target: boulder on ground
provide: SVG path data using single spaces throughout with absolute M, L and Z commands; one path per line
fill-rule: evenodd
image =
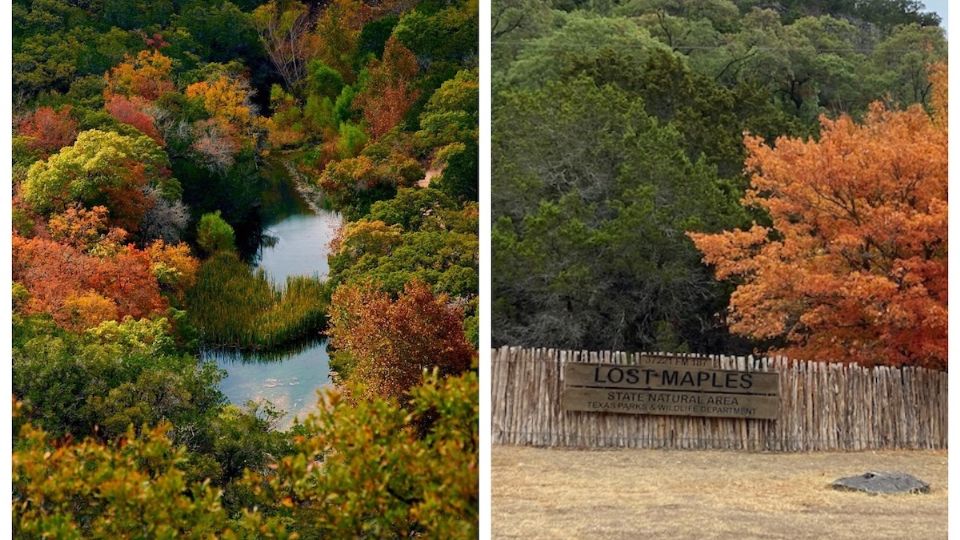
M 929 484 L 916 478 L 909 474 L 898 472 L 867 472 L 861 475 L 841 478 L 833 482 L 831 486 L 835 489 L 841 490 L 860 491 L 872 494 L 885 493 L 929 493 L 930 489 Z

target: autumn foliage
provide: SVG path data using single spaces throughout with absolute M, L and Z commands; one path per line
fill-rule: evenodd
M 62 213 L 51 216 L 46 227 L 46 235 L 27 238 L 15 234 L 13 238 L 13 279 L 27 290 L 28 298 L 22 308 L 25 313 L 50 313 L 57 323 L 68 329 L 81 330 L 92 327 L 106 320 L 119 320 L 126 316 L 138 318 L 161 313 L 168 306 L 168 297 L 181 300 L 187 290 L 195 283 L 199 265 L 186 244 L 171 245 L 158 240 L 141 250 L 126 242 L 127 234 L 124 230 L 109 226 L 109 211 L 101 205 L 89 210 L 75 204 Z
M 156 278 L 161 290 L 170 294 L 179 301 L 183 301 L 186 293 L 196 282 L 200 264 L 198 260 L 193 256 L 188 245 L 184 243 L 169 244 L 160 239 L 147 246 L 145 250 L 150 261 L 150 270 Z
M 102 204 L 109 209 L 113 224 L 131 232 L 136 232 L 144 215 L 156 202 L 148 196 L 146 189 L 171 183 L 167 157 L 154 142 L 143 136 L 130 137 L 98 130 L 88 130 L 79 134 L 74 145 L 64 148 L 44 161 L 38 161 L 30 167 L 20 193 L 33 210 L 43 214 L 62 211 L 78 201 L 89 207 Z
M 468 372 L 458 376 L 442 378 L 430 373 L 422 386 L 412 389 L 410 403 L 406 407 L 384 398 L 352 403 L 335 391 L 325 393 L 317 413 L 308 417 L 295 440 L 295 453 L 279 458 L 268 476 L 247 475 L 258 501 L 279 501 L 301 538 L 431 538 L 462 539 L 477 538 L 478 462 L 478 383 L 476 373 Z
M 329 313 L 330 325 L 329 334 L 335 348 L 349 355 L 353 363 L 350 380 L 363 384 L 363 398 L 401 398 L 413 387 L 421 383 L 424 369 L 438 368 L 441 375 L 456 374 L 469 368 L 474 351 L 464 336 L 460 309 L 449 305 L 446 296 L 435 296 L 428 285 L 418 281 L 412 281 L 406 285 L 404 292 L 394 302 L 388 294 L 368 286 L 341 286 L 334 293 Z
M 197 98 L 201 100 L 205 109 L 214 117 L 222 118 L 234 124 L 243 126 L 248 125 L 254 120 L 248 99 L 250 90 L 247 82 L 243 79 L 220 76 L 213 80 L 197 82 L 188 86 L 185 91 L 187 98 Z
M 39 538 L 129 538 L 133 532 L 154 537 L 175 537 L 238 538 L 237 532 L 246 528 L 257 531 L 262 538 L 290 538 L 277 524 L 261 524 L 258 516 L 244 516 L 245 523 L 232 522 L 222 504 L 220 491 L 206 483 L 192 484 L 188 471 L 189 458 L 185 449 L 174 444 L 167 435 L 173 427 L 166 422 L 138 436 L 131 426 L 120 444 L 105 444 L 90 438 L 73 444 L 60 444 L 49 434 L 28 424 L 19 433 L 20 444 L 12 459 L 12 480 L 16 503 L 13 513 L 13 526 L 19 536 Z
M 142 98 L 136 97 L 130 98 L 120 95 L 113 95 L 106 99 L 105 108 L 108 113 L 120 122 L 132 126 L 161 145 L 165 144 L 163 139 L 155 125 L 154 118 L 144 110 L 149 104 Z
M 137 96 L 149 101 L 156 100 L 165 93 L 175 91 L 176 88 L 170 77 L 172 66 L 172 60 L 158 51 L 142 51 L 135 57 L 126 57 L 124 62 L 110 70 L 105 76 L 107 85 L 105 92 L 105 96 L 118 95 L 129 97 Z
M 252 147 L 255 143 L 261 120 L 255 116 L 250 100 L 251 89 L 245 78 L 222 75 L 214 79 L 195 83 L 188 86 L 185 91 L 187 97 L 200 102 L 211 118 L 196 122 L 194 128 L 196 139 L 191 147 L 204 157 L 209 165 L 224 170 L 233 165 L 236 154 L 244 147 Z
M 116 251 L 117 246 L 125 240 L 127 235 L 122 229 L 108 227 L 109 212 L 105 206 L 96 206 L 89 210 L 79 205 L 73 205 L 64 212 L 51 216 L 47 224 L 48 231 L 52 239 L 82 251 L 105 255 Z
M 268 0 L 240 1 L 45 0 L 17 2 L 13 9 L 14 105 L 12 156 L 11 381 L 14 404 L 12 524 L 17 538 L 468 538 L 477 536 L 477 375 L 469 366 L 474 359 L 476 327 L 476 216 L 468 217 L 457 200 L 428 207 L 419 199 L 388 209 L 384 221 L 365 219 L 373 204 L 391 200 L 399 188 L 413 189 L 440 143 L 421 141 L 415 115 L 444 81 L 476 64 L 476 1 L 418 5 L 414 0 Z M 347 397 L 312 420 L 302 420 L 309 403 L 224 394 L 224 371 L 203 352 L 227 349 L 262 360 L 291 358 L 316 349 L 330 318 L 331 294 L 339 286 L 338 359 Z M 265 227 L 322 207 L 322 223 L 345 222 L 334 261 L 283 278 L 257 258 L 273 239 Z M 333 164 L 323 180 L 332 190 L 322 194 L 317 179 Z M 453 46 L 432 46 L 454 34 Z
M 837 120 L 823 119 L 820 141 L 781 137 L 772 148 L 754 136 L 746 138 L 752 182 L 744 201 L 768 212 L 773 225 L 713 234 L 689 234 L 720 279 L 736 279 L 739 285 L 730 300 L 730 330 L 757 339 L 782 340 L 784 352 L 799 358 L 856 362 L 864 364 L 913 365 L 944 368 L 947 361 L 947 134 L 943 107 L 931 116 L 918 105 L 903 111 L 890 111 L 875 103 L 862 125 L 845 116 Z
M 21 120 L 17 126 L 17 133 L 27 139 L 27 146 L 31 149 L 39 152 L 45 156 L 73 143 L 78 133 L 77 128 L 77 122 L 70 116 L 71 106 L 63 107 L 60 111 L 56 111 L 50 107 L 45 106 L 39 108 L 31 114 Z
M 412 85 L 418 71 L 417 57 L 394 37 L 390 37 L 386 44 L 382 60 L 372 64 L 370 68 L 370 82 L 362 93 L 357 96 L 356 105 L 363 110 L 364 117 L 374 137 L 379 137 L 401 122 L 408 111 L 419 96 L 419 91 Z
M 151 268 L 151 262 L 147 253 L 130 245 L 118 246 L 115 254 L 104 256 L 84 252 L 75 247 L 41 238 L 25 238 L 15 235 L 12 240 L 13 258 L 13 280 L 23 285 L 31 295 L 24 308 L 25 313 L 49 312 L 59 325 L 79 331 L 86 324 L 103 322 L 103 317 L 120 318 L 127 316 L 138 318 L 161 313 L 167 306 Z M 92 316 L 91 311 L 104 316 Z

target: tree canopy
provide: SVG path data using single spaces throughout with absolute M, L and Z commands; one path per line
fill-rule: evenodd
M 914 288 L 889 272 L 908 272 L 914 256 L 934 268 L 946 252 L 939 203 L 924 202 L 939 197 L 946 185 L 924 188 L 924 197 L 911 196 L 896 161 L 923 152 L 924 182 L 942 182 L 932 163 L 946 163 L 941 134 L 936 134 L 939 89 L 929 67 L 946 60 L 946 39 L 937 17 L 926 13 L 918 1 L 787 2 L 648 0 L 609 2 L 498 0 L 493 4 L 493 108 L 492 151 L 493 343 L 554 347 L 740 354 L 778 350 L 830 360 L 942 366 L 942 318 L 946 312 L 936 271 L 924 272 Z M 863 188 L 846 187 L 842 199 L 864 213 L 868 207 L 886 208 L 924 230 L 917 252 L 895 241 L 886 257 L 870 256 L 869 270 L 848 263 L 829 265 L 812 254 L 840 249 L 832 235 L 865 235 L 867 243 L 885 246 L 882 233 L 824 224 L 819 214 L 800 211 L 796 199 L 855 179 Z M 925 327 L 910 340 L 905 329 L 911 324 Z M 878 282 L 896 283 L 879 297 Z M 853 285 L 857 274 L 874 285 Z M 911 297 L 909 310 L 894 298 Z M 811 238 L 792 243 L 801 230 Z
M 478 4 L 471 0 L 432 2 L 339 0 L 323 3 L 288 0 L 17 0 L 13 1 L 13 391 L 15 403 L 13 511 L 15 537 L 305 538 L 359 534 L 378 537 L 421 536 L 468 539 L 477 532 L 477 388 L 475 372 L 478 279 L 477 128 Z M 282 411 L 270 403 L 229 403 L 220 389 L 225 374 L 206 353 L 224 347 L 272 355 L 323 338 L 329 319 L 335 319 L 337 383 L 350 399 L 328 398 L 315 419 L 280 430 Z M 278 284 L 251 263 L 267 239 L 265 230 L 295 192 L 293 206 L 329 209 L 345 217 L 328 279 L 299 275 Z
M 774 148 L 753 137 L 746 140 L 750 153 L 747 163 L 754 175 L 743 203 L 761 207 L 770 215 L 771 225 L 714 234 L 691 234 L 692 238 L 720 279 L 738 278 L 738 285 L 730 299 L 730 330 L 759 339 L 782 338 L 790 355 L 814 359 L 855 361 L 865 364 L 913 364 L 939 368 L 946 368 L 947 308 L 947 140 L 945 110 L 932 117 L 917 105 L 905 111 L 890 111 L 877 104 L 860 125 L 848 117 L 824 121 L 819 140 L 778 139 Z

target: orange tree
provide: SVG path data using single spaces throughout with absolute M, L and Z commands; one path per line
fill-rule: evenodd
M 419 91 L 412 85 L 418 71 L 417 57 L 395 38 L 391 37 L 386 42 L 382 60 L 372 62 L 370 69 L 370 79 L 365 89 L 357 96 L 356 105 L 361 108 L 374 138 L 380 137 L 401 122 L 419 96 Z
M 469 368 L 474 352 L 464 335 L 462 310 L 448 304 L 446 295 L 435 296 L 428 285 L 418 280 L 410 281 L 396 300 L 392 300 L 389 294 L 370 286 L 341 285 L 333 295 L 329 312 L 332 344 L 337 350 L 339 375 L 347 377 L 362 388 L 353 392 L 364 398 L 403 398 L 410 389 L 422 382 L 423 370 L 438 368 L 442 375 L 461 373 Z
M 946 367 L 947 352 L 947 141 L 944 67 L 933 69 L 936 96 L 933 115 L 916 106 L 897 112 L 875 103 L 861 124 L 846 116 L 833 120 L 822 119 L 820 140 L 778 139 L 772 148 L 757 138 L 747 136 L 747 166 L 753 178 L 743 203 L 760 207 L 769 214 L 771 225 L 711 234 L 689 233 L 719 279 L 739 279 L 729 304 L 730 330 L 753 338 L 782 340 L 786 354 L 807 358 L 877 364 Z
M 42 106 L 16 123 L 16 134 L 24 138 L 25 145 L 32 150 L 39 152 L 40 157 L 46 157 L 64 147 L 72 144 L 78 134 L 76 121 L 70 116 L 71 106 L 66 106 L 57 111 L 47 106 Z

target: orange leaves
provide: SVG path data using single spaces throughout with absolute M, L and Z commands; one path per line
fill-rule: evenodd
M 934 119 L 938 126 L 942 126 L 945 131 L 946 129 L 948 114 L 948 96 L 947 73 L 947 67 L 945 63 L 939 62 L 930 66 L 928 77 L 932 87 L 932 97 L 931 102 L 934 113 Z
M 419 95 L 419 90 L 413 87 L 413 82 L 419 70 L 415 55 L 392 36 L 387 41 L 382 60 L 371 63 L 369 83 L 356 99 L 355 106 L 363 110 L 364 117 L 374 137 L 379 137 L 400 123 Z
M 756 225 L 746 231 L 729 231 L 719 234 L 687 233 L 704 254 L 703 261 L 717 267 L 715 276 L 719 279 L 727 279 L 734 275 L 746 275 L 754 273 L 759 262 L 755 257 L 760 247 L 767 243 L 769 229 Z M 710 247 L 706 249 L 700 245 Z
M 28 239 L 15 234 L 13 241 L 13 279 L 28 290 L 29 299 L 23 309 L 28 313 L 49 312 L 56 322 L 70 330 L 80 330 L 94 326 L 105 320 L 114 320 L 129 316 L 138 318 L 162 312 L 168 305 L 163 295 L 182 301 L 186 290 L 195 283 L 199 264 L 186 244 L 171 245 L 158 240 L 144 250 L 123 244 L 127 234 L 123 229 L 109 227 L 108 210 L 101 205 L 89 210 L 76 204 L 62 213 L 51 216 L 46 228 L 50 238 L 37 237 Z
M 188 98 L 197 98 L 201 99 L 205 109 L 213 116 L 223 118 L 233 124 L 240 125 L 247 125 L 253 120 L 253 116 L 248 99 L 250 91 L 246 81 L 225 76 L 221 76 L 211 81 L 201 81 L 188 86 L 185 93 Z
M 13 241 L 13 279 L 29 291 L 30 297 L 24 309 L 28 313 L 48 312 L 60 324 L 68 328 L 113 313 L 107 306 L 108 301 L 115 305 L 115 318 L 129 316 L 139 318 L 162 312 L 167 306 L 152 272 L 149 256 L 131 245 L 118 248 L 117 253 L 102 257 L 82 251 L 76 247 L 41 238 L 27 239 L 14 234 Z
M 27 145 L 30 149 L 41 152 L 44 157 L 74 142 L 77 135 L 77 123 L 70 115 L 70 106 L 64 107 L 58 112 L 50 107 L 44 106 L 39 108 L 18 123 L 16 129 L 19 135 L 27 138 Z
M 406 48 L 396 37 L 392 36 L 386 42 L 381 62 L 378 66 L 379 71 L 394 80 L 411 80 L 417 75 L 419 68 L 416 57 L 413 52 Z
M 175 91 L 175 86 L 170 78 L 172 66 L 172 60 L 158 51 L 144 51 L 140 52 L 135 58 L 126 57 L 124 62 L 110 70 L 106 76 L 107 87 L 104 92 L 106 97 L 113 95 L 121 95 L 129 98 L 136 96 L 152 102 L 165 93 Z
M 330 311 L 330 335 L 334 346 L 348 355 L 354 363 L 350 380 L 362 383 L 365 397 L 402 398 L 407 391 L 421 382 L 424 369 L 439 368 L 441 374 L 455 374 L 468 369 L 474 352 L 464 336 L 460 310 L 447 304 L 446 296 L 435 297 L 427 285 L 417 280 L 407 284 L 403 292 L 395 302 L 385 293 L 370 287 L 340 286 L 333 295 Z
M 179 300 L 183 300 L 187 290 L 191 288 L 196 282 L 200 263 L 191 253 L 189 246 L 184 243 L 173 245 L 158 239 L 145 249 L 150 262 L 150 268 L 162 289 L 171 293 Z
M 63 304 L 63 310 L 67 319 L 63 321 L 63 326 L 69 330 L 80 331 L 94 327 L 105 321 L 118 319 L 117 306 L 113 300 L 106 298 L 95 292 L 90 291 L 85 293 L 73 294 L 67 297 Z
M 718 279 L 738 278 L 744 280 L 730 299 L 730 330 L 756 338 L 782 338 L 790 354 L 807 358 L 879 364 L 914 364 L 935 367 L 946 366 L 947 143 L 945 126 L 917 106 L 904 111 L 889 111 L 875 103 L 862 125 L 845 116 L 836 120 L 823 119 L 820 141 L 779 138 L 771 148 L 759 139 L 747 136 L 747 168 L 754 174 L 744 203 L 762 207 L 774 223 L 770 230 L 755 225 L 750 231 L 730 231 L 718 234 L 689 233 L 707 263 L 715 266 Z
M 222 75 L 217 78 L 192 84 L 186 88 L 186 97 L 199 100 L 212 118 L 197 122 L 194 126 L 197 136 L 192 148 L 205 157 L 208 163 L 215 168 L 226 169 L 232 166 L 236 154 L 245 146 L 254 147 L 261 120 L 254 114 L 250 100 L 250 90 L 248 82 L 244 79 Z
M 126 238 L 127 234 L 123 229 L 109 227 L 109 212 L 105 206 L 95 206 L 91 211 L 79 205 L 74 205 L 62 213 L 51 216 L 47 225 L 51 238 L 58 242 L 71 246 L 85 252 L 94 252 L 99 255 L 115 252 Z

